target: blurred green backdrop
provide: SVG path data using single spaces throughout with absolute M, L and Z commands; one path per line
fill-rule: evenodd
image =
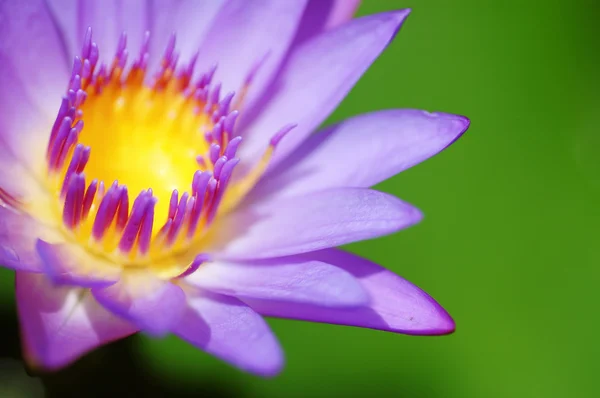
M 356 114 L 384 108 L 410 107 L 464 114 L 473 121 L 469 132 L 451 148 L 436 157 L 384 183 L 378 187 L 419 206 L 427 216 L 422 224 L 392 236 L 349 246 L 351 250 L 380 263 L 425 289 L 446 307 L 458 323 L 455 335 L 440 337 L 412 337 L 362 329 L 280 320 L 270 321 L 286 352 L 287 366 L 281 376 L 268 380 L 246 375 L 174 338 L 155 341 L 139 335 L 128 340 L 126 354 L 147 380 L 197 397 L 209 382 L 213 394 L 267 398 L 294 396 L 328 397 L 361 396 L 434 397 L 599 397 L 596 379 L 600 349 L 595 335 L 598 324 L 598 285 L 600 281 L 600 155 L 598 66 L 600 61 L 600 5 L 597 1 L 537 0 L 364 0 L 358 13 L 367 14 L 409 6 L 414 10 L 396 39 L 327 122 L 334 122 Z M 12 275 L 4 269 L 0 273 L 4 307 L 12 306 Z M 102 352 L 84 361 L 83 370 L 103 368 Z

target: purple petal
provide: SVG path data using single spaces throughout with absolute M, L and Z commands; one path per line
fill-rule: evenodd
M 48 40 L 30 36 L 33 31 L 43 37 L 43 27 L 47 25 L 45 12 L 22 9 L 19 2 L 2 2 L 0 6 L 0 17 L 4 18 L 0 24 L 0 44 L 0 113 L 0 163 L 9 169 L 0 171 L 0 187 L 4 185 L 17 185 L 21 182 L 10 181 L 12 170 L 18 170 L 17 176 L 26 178 L 27 171 L 21 164 L 37 170 L 44 161 L 45 151 L 50 129 L 60 103 L 64 85 L 68 77 L 65 64 L 64 70 L 55 64 L 57 58 L 62 62 L 63 53 L 52 53 L 53 43 L 49 41 L 52 34 L 47 31 Z M 35 21 L 39 20 L 40 26 L 24 26 L 28 15 Z M 17 15 L 13 21 L 11 16 L 21 10 L 25 16 Z M 56 87 L 55 81 L 61 81 L 60 89 Z
M 415 208 L 390 195 L 368 189 L 352 188 L 339 188 L 296 197 L 283 199 L 267 206 L 242 208 L 230 214 L 213 227 L 212 247 L 206 250 L 214 254 L 214 258 L 241 259 L 253 259 L 275 257 L 313 251 L 389 234 L 417 223 L 421 218 L 421 213 Z
M 0 50 L 0 113 L 3 117 L 0 117 L 0 203 L 7 200 L 1 192 L 7 193 L 15 199 L 30 199 L 38 195 L 45 194 L 46 190 L 40 186 L 39 179 L 34 177 L 30 166 L 44 164 L 45 146 L 49 137 L 49 130 L 52 125 L 50 121 L 36 105 L 31 101 L 26 92 L 26 88 L 19 79 L 18 75 L 10 63 L 2 61 L 2 56 Z M 60 96 L 56 102 L 60 104 Z
M 260 93 L 278 67 L 294 37 L 306 4 L 306 0 L 285 1 L 277 0 L 263 0 L 259 2 L 243 0 L 230 0 L 220 11 L 212 23 L 212 27 L 208 32 L 200 49 L 201 56 L 199 62 L 200 69 L 205 69 L 214 64 L 219 64 L 214 78 L 223 84 L 223 92 L 235 91 L 239 92 L 254 67 L 264 59 L 251 83 L 249 97 L 254 93 Z
M 49 228 L 39 223 L 29 216 L 25 214 L 17 212 L 7 207 L 0 205 L 0 265 L 21 271 L 42 272 L 44 267 L 36 249 L 36 243 L 39 237 L 56 240 L 60 239 L 60 233 Z
M 175 32 L 177 39 L 177 50 L 180 55 L 180 59 L 185 63 L 189 62 L 194 53 L 198 51 L 214 18 L 226 2 L 225 0 L 198 1 L 194 0 L 155 0 L 150 3 L 151 17 L 151 46 L 149 66 L 151 71 L 156 66 L 166 47 L 171 34 Z M 197 67 L 198 72 L 203 73 L 207 71 Z
M 293 44 L 297 45 L 324 31 L 334 28 L 350 20 L 353 16 L 360 3 L 360 0 L 310 0 L 306 8 L 295 39 Z
M 44 264 L 44 270 L 47 276 L 57 285 L 74 285 L 87 288 L 108 286 L 114 284 L 119 280 L 122 270 L 121 268 L 90 254 L 78 244 L 71 244 L 67 243 L 57 244 L 50 244 L 38 238 L 36 245 L 37 251 Z
M 92 294 L 100 304 L 117 315 L 135 324 L 143 331 L 156 335 L 163 335 L 169 332 L 180 320 L 185 308 L 185 295 L 180 287 L 169 282 L 158 279 L 151 274 L 140 271 L 130 271 L 123 274 L 122 279 L 117 283 L 108 287 L 92 289 Z
M 26 97 L 32 108 L 40 111 L 50 120 L 54 117 L 60 103 L 61 96 L 65 89 L 65 85 L 69 76 L 69 68 L 70 64 L 58 31 L 54 24 L 48 8 L 43 0 L 32 0 L 28 1 L 4 1 L 0 3 L 0 79 L 0 111 L 3 119 L 7 118 L 21 120 L 26 125 L 29 121 L 23 119 L 23 112 L 30 111 L 11 112 L 5 108 L 9 101 Z M 22 86 L 17 93 L 13 93 L 14 86 Z M 6 134 L 4 126 L 0 126 L 0 134 Z M 4 76 L 7 70 L 11 71 L 11 77 Z M 47 133 L 48 126 L 37 126 L 45 128 L 42 133 Z M 17 82 L 8 83 L 8 79 L 13 79 Z M 14 129 L 11 133 L 19 134 Z M 16 103 L 13 109 L 18 109 Z
M 26 163 L 34 160 L 32 155 L 34 152 L 27 154 L 25 150 L 19 157 L 9 146 L 9 142 L 19 148 L 22 144 L 20 141 L 21 136 L 17 134 L 8 136 L 2 136 L 2 130 L 0 130 L 0 204 L 4 203 L 9 206 L 18 207 L 18 203 L 25 203 L 34 198 L 38 198 L 46 194 L 45 188 L 41 187 L 39 180 L 35 178 Z M 0 119 L 0 129 L 4 121 L 8 120 L 4 120 Z
M 56 287 L 42 274 L 16 272 L 16 286 L 17 306 L 20 322 L 25 356 L 33 365 L 48 369 L 56 369 L 69 364 L 96 347 L 127 336 L 137 331 L 133 326 L 109 313 L 98 304 L 87 290 L 67 287 Z
M 272 376 L 278 373 L 283 365 L 283 353 L 275 337 L 266 322 L 255 312 L 245 304 L 234 298 L 195 290 L 188 287 L 188 309 L 179 325 L 175 328 L 174 333 L 197 347 L 230 363 L 246 371 L 265 376 Z
M 249 261 L 241 263 L 225 262 L 205 263 L 194 273 L 185 280 L 198 287 L 219 293 L 240 298 L 252 298 L 285 302 L 308 303 L 334 307 L 352 307 L 366 304 L 369 299 L 363 288 L 352 275 L 341 269 L 319 261 L 296 261 L 292 258 L 287 262 L 282 262 L 278 259 L 272 260 Z
M 332 6 L 325 24 L 325 29 L 329 29 L 334 28 L 346 22 L 351 19 L 354 15 L 357 9 L 360 4 L 361 0 L 333 0 L 333 4 Z M 320 1 L 318 0 L 311 0 L 314 1 Z
M 299 124 L 278 146 L 270 163 L 275 164 L 298 146 L 331 113 L 372 63 L 389 43 L 408 14 L 408 10 L 378 14 L 352 20 L 342 26 L 319 35 L 299 46 L 290 57 L 268 91 L 263 96 L 265 103 L 257 117 L 247 127 L 245 133 L 248 137 L 241 149 L 240 159 L 257 159 L 267 146 L 272 135 L 285 124 L 292 122 Z
M 20 208 L 22 204 L 35 200 L 39 202 L 47 195 L 47 189 L 41 186 L 40 181 L 31 170 L 32 165 L 44 163 L 44 154 L 43 137 L 26 130 L 32 126 L 44 125 L 44 123 L 28 123 L 36 119 L 40 120 L 40 113 L 34 111 L 30 114 L 28 107 L 31 103 L 19 101 L 19 92 L 20 88 L 15 86 L 9 76 L 0 76 L 0 85 L 4 77 L 8 77 L 7 90 L 15 89 L 12 93 L 5 92 L 3 86 L 0 90 L 0 103 L 4 100 L 7 105 L 2 108 L 10 113 L 0 117 L 0 206 L 16 209 Z M 19 115 L 32 118 L 27 121 L 20 122 L 18 119 Z M 9 99 L 10 94 L 14 95 L 14 100 Z M 2 64 L 0 64 L 0 75 L 2 72 Z M 18 107 L 23 104 L 23 108 Z
M 100 1 L 92 0 L 77 1 L 67 0 L 46 0 L 51 11 L 65 38 L 70 60 L 75 56 L 80 54 L 85 33 L 88 27 L 92 27 L 93 33 L 93 40 L 97 43 L 100 50 L 101 59 L 109 65 L 114 56 L 121 33 L 126 32 L 129 51 L 136 58 L 144 39 L 145 32 L 151 29 L 150 20 L 151 14 L 146 0 L 104 0 Z M 162 52 L 156 55 L 161 56 Z
M 367 187 L 372 186 L 440 152 L 456 140 L 469 127 L 469 120 L 464 117 L 441 113 L 432 113 L 416 110 L 385 110 L 352 118 L 312 136 L 257 185 L 250 200 L 268 196 L 275 198 L 294 196 L 334 187 Z
M 253 299 L 244 301 L 262 315 L 377 329 L 415 335 L 435 335 L 451 333 L 455 328 L 454 322 L 448 313 L 432 298 L 416 286 L 376 264 L 349 253 L 333 249 L 298 256 L 305 261 L 324 261 L 345 270 L 358 279 L 371 298 L 370 304 L 357 309 L 334 309 L 316 305 L 281 303 Z

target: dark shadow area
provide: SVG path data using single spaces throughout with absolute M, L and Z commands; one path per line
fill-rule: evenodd
M 15 380 L 15 372 L 19 377 L 18 383 L 14 382 L 12 388 L 15 397 L 34 398 L 41 397 L 40 380 L 47 398 L 63 397 L 135 397 L 139 396 L 152 397 L 238 397 L 243 396 L 236 385 L 232 385 L 209 375 L 198 375 L 198 380 L 192 384 L 188 383 L 183 387 L 165 382 L 148 373 L 135 356 L 134 344 L 137 336 L 132 336 L 95 350 L 67 368 L 54 373 L 46 373 L 28 370 L 26 375 L 21 355 L 18 323 L 16 313 L 12 307 L 0 306 L 0 317 L 2 325 L 0 339 L 0 380 Z

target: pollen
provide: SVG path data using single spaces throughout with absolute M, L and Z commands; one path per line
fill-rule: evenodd
M 129 66 L 126 34 L 121 35 L 114 59 L 109 66 L 99 63 L 99 51 L 88 28 L 80 57 L 75 57 L 67 89 L 51 132 L 46 155 L 48 185 L 58 204 L 57 213 L 69 238 L 85 246 L 93 253 L 104 256 L 123 266 L 136 266 L 159 261 L 199 243 L 219 214 L 233 207 L 261 175 L 277 141 L 292 128 L 286 127 L 276 134 L 256 167 L 234 182 L 232 177 L 239 160 L 235 154 L 243 139 L 234 132 L 239 112 L 233 108 L 242 103 L 243 98 L 234 99 L 234 93 L 221 94 L 220 84 L 213 82 L 216 66 L 195 76 L 196 54 L 184 67 L 178 67 L 178 55 L 175 50 L 175 35 L 170 38 L 157 73 L 148 74 L 149 38 L 147 34 L 139 54 Z

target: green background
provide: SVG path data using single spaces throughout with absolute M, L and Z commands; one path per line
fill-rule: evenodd
M 600 5 L 597 1 L 455 0 L 365 0 L 359 10 L 361 15 L 410 6 L 413 11 L 398 36 L 327 122 L 378 109 L 410 107 L 464 114 L 473 121 L 467 134 L 445 152 L 377 186 L 420 207 L 426 216 L 422 224 L 392 236 L 348 246 L 350 250 L 378 262 L 428 291 L 452 314 L 458 326 L 454 335 L 439 337 L 413 337 L 363 329 L 281 320 L 270 321 L 286 352 L 287 366 L 279 378 L 263 379 L 244 374 L 174 338 L 155 341 L 140 335 L 127 340 L 126 360 L 155 385 L 192 396 L 236 396 L 259 397 L 309 396 L 313 397 L 382 396 L 415 397 L 596 397 L 600 350 L 597 338 L 600 271 L 600 140 L 599 115 Z M 82 374 L 102 368 L 102 355 L 110 357 L 109 348 L 78 366 Z M 5 306 L 12 305 L 12 275 L 4 269 L 1 274 Z M 126 359 L 111 356 L 115 368 Z M 97 382 L 110 383 L 109 377 Z

